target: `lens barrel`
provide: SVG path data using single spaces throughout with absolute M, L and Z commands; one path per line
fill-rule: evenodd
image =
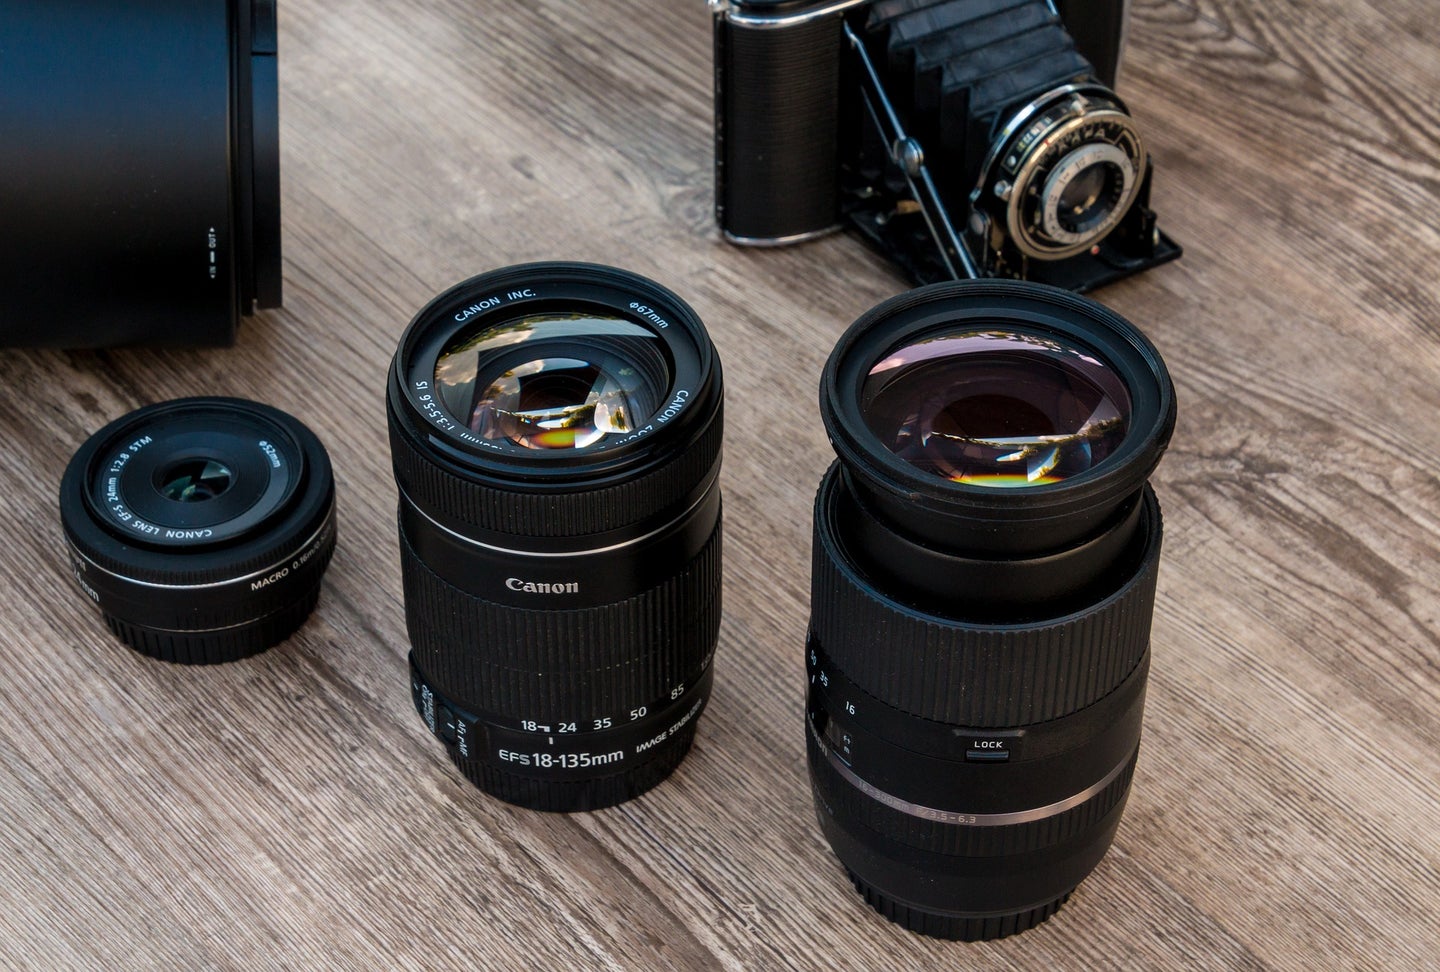
M 611 267 L 543 262 L 504 269 L 472 278 L 437 297 L 414 318 L 394 358 L 387 394 L 415 704 L 462 772 L 485 792 L 521 806 L 554 811 L 587 810 L 615 804 L 645 791 L 670 775 L 688 751 L 709 693 L 720 614 L 722 381 L 719 361 L 700 320 L 679 297 L 649 280 Z
M 138 652 L 163 660 L 189 664 L 228 662 L 261 652 L 293 634 L 314 609 L 336 539 L 334 482 L 328 455 L 315 435 L 296 419 L 269 406 L 237 399 L 207 397 L 175 400 L 142 408 L 102 428 L 75 453 L 62 479 L 59 503 L 73 574 L 82 592 L 97 604 L 114 635 Z
M 890 300 L 863 316 L 841 339 L 822 375 L 820 408 L 839 458 L 823 479 L 816 501 L 811 624 L 808 645 L 807 751 L 820 826 L 862 895 L 881 913 L 912 930 L 952 939 L 996 938 L 1029 928 L 1052 914 L 1104 855 L 1118 826 L 1138 753 L 1162 528 L 1158 503 L 1147 482 L 1174 430 L 1174 392 L 1159 353 L 1131 324 L 1095 302 L 1042 285 L 1005 281 L 939 283 Z
M 232 344 L 240 317 L 281 303 L 281 251 L 276 0 L 147 0 L 142 5 L 92 0 L 48 0 L 44 3 L 0 2 L 0 92 L 0 328 L 0 345 L 80 348 L 133 344 L 210 346 Z

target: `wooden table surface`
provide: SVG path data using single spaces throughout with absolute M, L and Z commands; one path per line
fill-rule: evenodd
M 712 226 L 710 24 L 699 0 L 481 3 L 470 0 L 285 0 L 280 7 L 286 306 L 247 322 L 234 350 L 0 353 L 0 490 L 6 498 L 0 620 L 0 966 L 100 968 L 1295 968 L 1425 968 L 1440 960 L 1440 272 L 1440 20 L 1423 0 L 1137 0 L 1122 85 L 1158 163 L 1153 204 L 1187 256 L 1098 295 L 1151 335 L 1179 386 L 1179 428 L 1155 480 L 1167 519 L 1143 749 L 1128 809 L 1110 854 L 1054 920 L 1002 943 L 954 945 L 903 932 L 861 904 L 816 828 L 803 753 L 803 658 L 813 491 L 831 455 L 816 413 L 817 374 L 838 333 L 904 281 L 849 235 L 777 252 L 726 246 Z M 387 363 L 410 315 L 439 290 L 484 269 L 546 257 L 615 263 L 669 284 L 699 310 L 723 356 L 727 389 L 725 604 L 714 694 L 692 753 L 671 780 L 621 808 L 570 816 L 524 812 L 486 797 L 459 776 L 411 708 L 383 391 Z M 337 467 L 342 535 L 317 613 L 295 638 L 258 658 L 210 669 L 147 661 L 113 642 L 67 577 L 54 497 L 67 458 L 101 424 L 147 402 L 203 392 L 259 398 L 300 416 L 325 440 Z

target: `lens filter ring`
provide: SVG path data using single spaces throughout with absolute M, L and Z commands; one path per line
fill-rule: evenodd
M 268 406 L 237 399 L 207 397 L 176 400 L 139 409 L 101 429 L 76 452 L 61 482 L 60 508 L 74 576 L 82 591 L 100 607 L 110 628 L 122 641 L 146 655 L 183 663 L 226 662 L 262 651 L 289 636 L 313 610 L 336 539 L 334 483 L 328 455 L 315 435 L 295 418 Z
M 820 392 L 821 418 L 850 479 L 863 499 L 909 533 L 958 549 L 1014 554 L 1063 548 L 1090 534 L 1138 491 L 1158 463 L 1175 425 L 1174 389 L 1158 351 L 1137 328 L 1103 305 L 1060 289 L 1023 281 L 986 280 L 939 283 L 892 298 L 863 315 L 841 338 L 823 370 Z M 968 463 L 982 475 L 956 473 L 960 463 Z
M 720 365 L 698 316 L 674 293 L 642 277 L 615 268 L 575 263 L 538 263 L 507 268 L 472 278 L 446 291 L 418 313 L 402 339 L 392 367 L 387 404 L 397 482 L 406 499 L 448 529 L 541 549 L 578 538 L 621 537 L 672 516 L 697 500 L 718 468 L 723 422 Z

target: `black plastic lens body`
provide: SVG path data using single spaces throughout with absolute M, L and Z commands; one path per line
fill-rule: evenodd
M 60 508 L 74 576 L 81 590 L 97 604 L 115 635 L 141 653 L 169 661 L 194 664 L 231 661 L 263 651 L 291 635 L 313 611 L 336 540 L 334 484 L 328 454 L 313 433 L 293 417 L 268 406 L 236 399 L 192 397 L 140 408 L 100 430 L 76 452 L 61 482 Z
M 820 825 L 865 900 L 894 921 L 927 934 L 960 939 L 995 938 L 1030 927 L 1052 914 L 1106 853 L 1118 825 L 1138 753 L 1162 527 L 1158 503 L 1147 484 L 1176 421 L 1172 383 L 1156 350 L 1133 326 L 1095 302 L 1038 284 L 992 281 L 932 285 L 888 301 L 861 318 L 841 339 L 822 377 L 821 412 L 839 459 L 826 475 L 816 501 L 812 613 L 809 642 L 808 754 Z
M 276 0 L 147 0 L 141 5 L 102 0 L 0 1 L 0 228 L 0 345 L 95 347 L 138 343 L 203 346 L 231 344 L 241 316 L 281 304 L 281 282 Z
M 393 361 L 387 401 L 399 506 L 400 543 L 416 708 L 468 778 L 491 795 L 538 810 L 573 811 L 609 806 L 643 792 L 670 775 L 689 749 L 708 694 L 720 616 L 722 379 L 719 362 L 699 318 L 678 296 L 643 278 L 614 268 L 548 262 L 507 268 L 468 280 L 436 298 L 411 322 Z

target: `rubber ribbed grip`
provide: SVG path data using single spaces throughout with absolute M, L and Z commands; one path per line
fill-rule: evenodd
M 186 632 L 160 630 L 133 624 L 107 613 L 104 618 L 111 631 L 125 644 L 144 655 L 172 663 L 196 665 L 225 663 L 258 654 L 283 641 L 301 627 L 318 603 L 321 586 L 318 577 L 313 587 L 298 600 L 276 612 L 246 624 L 221 630 Z
M 745 26 L 720 17 L 716 24 L 716 156 L 717 216 L 722 230 L 745 240 L 771 240 L 821 231 L 838 224 L 838 151 L 840 95 L 841 18 L 837 15 L 783 28 Z
M 852 883 L 869 904 L 889 920 L 906 928 L 930 936 L 967 942 L 998 939 L 1035 927 L 1057 912 L 1070 896 L 1070 892 L 1035 908 L 1009 915 L 976 918 L 941 915 L 911 907 L 886 895 L 847 870 Z
M 846 821 L 847 826 L 860 824 L 880 835 L 925 851 L 960 857 L 997 857 L 1028 853 L 1048 848 L 1084 833 L 1126 801 L 1139 752 L 1130 757 L 1123 771 L 1099 792 L 1078 806 L 1038 820 L 1004 826 L 965 826 L 930 820 L 902 812 L 870 797 L 842 778 L 818 750 L 813 735 L 807 732 L 809 766 L 818 804 L 832 808 L 835 816 Z
M 572 718 L 650 702 L 701 668 L 717 641 L 721 610 L 721 530 L 719 522 L 697 556 L 660 584 L 620 602 L 576 610 L 532 610 L 492 603 L 459 590 L 435 574 L 417 557 L 403 532 L 400 537 L 407 620 L 416 663 L 447 695 L 472 708 L 500 713 L 537 712 Z
M 652 470 L 613 485 L 592 489 L 571 488 L 562 492 L 521 491 L 527 484 L 521 482 L 516 490 L 502 490 L 452 475 L 437 465 L 433 452 L 417 447 L 392 414 L 389 425 L 393 466 L 399 488 L 427 515 L 450 524 L 464 525 L 503 536 L 561 538 L 593 536 L 634 527 L 682 503 L 709 475 L 720 459 L 724 406 L 720 406 L 696 440 Z
M 650 790 L 671 775 L 683 760 L 691 747 L 696 734 L 698 720 L 692 720 L 688 725 L 647 754 L 645 761 L 619 774 L 574 781 L 547 780 L 506 772 L 487 760 L 463 757 L 453 745 L 447 748 L 454 764 L 470 781 L 487 793 L 511 803 L 530 809 L 549 812 L 580 812 L 614 806 Z
M 1113 691 L 1134 669 L 1148 649 L 1160 552 L 1160 524 L 1157 506 L 1145 555 L 1138 569 L 1114 594 L 1083 612 L 1052 621 L 1020 625 L 976 626 L 943 620 L 890 600 L 846 562 L 818 506 L 812 575 L 812 627 L 817 641 L 846 676 L 883 702 L 923 718 L 960 726 L 1010 728 L 1057 719 L 1086 707 Z

